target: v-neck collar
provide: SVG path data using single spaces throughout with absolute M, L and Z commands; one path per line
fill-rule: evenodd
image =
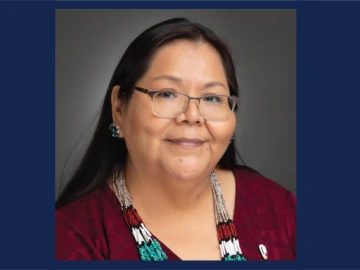
M 113 192 L 108 184 L 106 184 L 104 188 L 104 192 L 105 192 L 109 199 L 114 205 L 117 208 L 119 208 L 119 213 L 121 213 L 121 206 L 115 193 Z M 153 234 L 151 235 L 158 241 L 161 246 L 162 249 L 168 257 L 168 260 L 183 260 L 177 255 L 159 239 Z M 235 181 L 235 191 L 236 189 L 235 200 L 234 212 L 233 221 L 236 229 L 237 225 L 237 224 L 236 203 L 237 202 L 239 198 L 238 197 L 239 195 L 237 191 L 238 187 L 238 183 L 236 175 L 236 174 L 233 170 L 233 173 Z

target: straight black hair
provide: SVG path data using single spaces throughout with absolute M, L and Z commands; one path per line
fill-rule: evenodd
M 99 119 L 94 133 L 90 143 L 79 165 L 57 200 L 55 206 L 58 209 L 67 204 L 89 193 L 94 190 L 107 184 L 108 180 L 111 176 L 116 165 L 124 169 L 127 159 L 127 149 L 124 139 L 121 139 L 112 137 L 109 131 L 109 126 L 112 121 L 112 115 L 111 94 L 114 86 L 121 85 L 121 92 L 118 97 L 124 102 L 129 102 L 133 92 L 132 88 L 136 83 L 147 71 L 150 66 L 153 56 L 160 47 L 176 40 L 187 40 L 195 42 L 204 42 L 209 44 L 215 48 L 221 57 L 230 91 L 230 95 L 239 96 L 239 92 L 234 65 L 229 50 L 226 45 L 214 32 L 200 24 L 192 22 L 183 18 L 176 18 L 164 21 L 149 28 L 139 35 L 128 47 L 116 68 L 109 84 L 102 107 Z M 221 167 L 227 169 L 241 168 L 253 172 L 257 172 L 245 165 L 236 149 L 234 140 L 232 140 L 223 156 L 217 164 Z M 236 156 L 237 154 L 244 165 L 237 164 Z

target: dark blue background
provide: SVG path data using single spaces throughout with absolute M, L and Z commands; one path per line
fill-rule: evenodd
M 0 268 L 42 268 L 46 269 L 107 268 L 231 268 L 254 269 L 359 268 L 360 240 L 359 204 L 358 200 L 360 133 L 359 128 L 360 54 L 360 2 L 317 2 L 313 1 L 279 2 L 136 2 L 39 2 L 0 2 L 0 115 L 1 119 L 0 144 L 1 161 L 0 212 Z M 55 142 L 55 8 L 279 8 L 297 8 L 297 193 L 298 207 L 297 224 L 298 258 L 296 262 L 255 262 L 233 263 L 209 262 L 146 263 L 114 262 L 55 262 L 54 257 Z

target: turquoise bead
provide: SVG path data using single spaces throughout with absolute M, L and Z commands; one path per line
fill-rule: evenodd
M 155 239 L 148 244 L 144 243 L 143 245 L 139 246 L 138 247 L 141 259 L 142 260 L 143 260 L 150 261 L 148 260 L 158 261 L 167 260 L 167 256 L 166 255 L 162 250 L 159 244 Z
M 238 254 L 233 258 L 232 256 L 228 255 L 227 254 L 224 258 L 225 261 L 245 261 L 245 260 L 244 256 Z

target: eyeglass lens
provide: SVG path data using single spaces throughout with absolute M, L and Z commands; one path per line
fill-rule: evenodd
M 160 117 L 167 118 L 174 118 L 180 115 L 186 108 L 189 100 L 187 96 L 173 91 L 159 91 L 153 95 L 152 101 L 154 113 Z M 199 109 L 202 116 L 206 119 L 210 121 L 225 121 L 230 115 L 234 108 L 234 100 L 230 97 L 218 95 L 207 95 L 202 98 L 199 105 Z

